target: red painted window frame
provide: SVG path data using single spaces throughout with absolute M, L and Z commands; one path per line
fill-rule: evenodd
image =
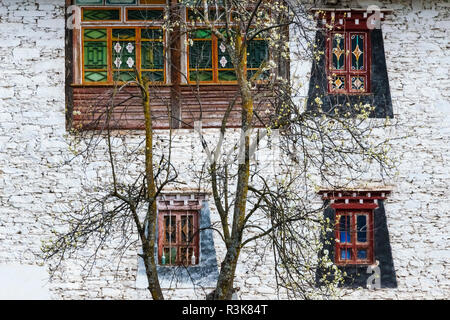
M 335 218 L 335 265 L 372 265 L 374 262 L 374 210 L 366 210 L 344 209 L 336 209 Z M 340 243 L 339 216 L 350 216 L 351 218 L 350 228 L 351 236 L 351 243 Z M 357 241 L 356 222 L 356 217 L 359 215 L 365 215 L 368 217 L 367 224 L 368 225 L 367 232 L 367 242 L 361 243 Z M 341 258 L 341 249 L 352 249 L 352 258 L 343 260 Z M 367 249 L 367 259 L 357 259 L 357 249 Z
M 370 82 L 371 64 L 371 44 L 369 40 L 370 38 L 370 30 L 353 29 L 349 30 L 332 30 L 327 32 L 326 49 L 326 64 L 327 84 L 328 94 L 367 94 L 371 92 Z M 352 53 L 351 55 L 351 34 L 364 34 L 366 41 L 364 41 L 364 62 L 366 67 L 364 71 L 353 71 L 348 69 L 351 64 Z M 332 70 L 332 40 L 333 34 L 344 34 L 345 44 L 345 50 L 349 54 L 345 53 L 345 70 Z M 365 91 L 355 90 L 351 90 L 351 76 L 357 76 L 355 75 L 365 76 Z M 341 90 L 332 90 L 331 79 L 333 75 L 337 76 L 341 75 L 345 76 L 345 88 Z
M 175 264 L 170 264 L 170 259 L 166 258 L 165 266 L 175 266 L 184 265 L 181 260 L 180 255 L 181 248 L 192 248 L 195 255 L 195 264 L 199 264 L 199 218 L 200 214 L 199 210 L 191 210 L 178 209 L 174 210 L 159 210 L 158 215 L 158 263 L 162 266 L 162 256 L 164 248 L 168 246 L 176 248 L 177 255 Z M 187 215 L 193 215 L 193 237 L 192 241 L 187 244 L 181 242 L 181 217 Z M 171 243 L 169 244 L 165 242 L 165 230 L 164 217 L 170 215 L 176 217 L 176 239 L 175 243 Z M 189 257 L 187 265 L 192 265 Z

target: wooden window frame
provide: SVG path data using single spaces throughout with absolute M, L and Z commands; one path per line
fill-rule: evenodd
M 365 30 L 356 29 L 354 30 L 345 30 L 341 31 L 337 30 L 332 30 L 327 33 L 326 50 L 326 66 L 328 94 L 349 94 L 358 95 L 371 93 L 370 81 L 371 61 L 370 30 Z M 352 57 L 351 46 L 351 36 L 356 34 L 365 36 L 364 46 L 364 58 L 365 70 L 361 71 L 351 70 L 351 61 Z M 333 36 L 336 34 L 343 34 L 345 41 L 344 57 L 345 65 L 344 70 L 336 70 L 332 68 L 333 55 L 332 51 L 333 45 Z M 361 76 L 365 78 L 365 90 L 354 90 L 351 86 L 351 76 Z M 345 88 L 338 90 L 332 90 L 332 76 L 345 76 Z
M 370 265 L 374 263 L 374 225 L 373 218 L 374 214 L 373 210 L 361 210 L 341 209 L 337 209 L 335 216 L 335 261 L 336 265 Z M 350 226 L 351 242 L 340 242 L 340 216 L 350 216 Z M 366 242 L 357 242 L 357 215 L 365 215 L 367 220 L 366 224 L 367 224 Z M 351 249 L 352 252 L 351 259 L 341 259 L 341 249 Z M 357 259 L 357 249 L 366 249 L 367 251 L 366 259 Z
M 141 31 L 147 29 L 158 29 L 163 30 L 162 28 L 157 26 L 153 27 L 141 26 L 132 26 L 124 24 L 118 25 L 108 25 L 82 26 L 80 31 L 81 41 L 81 70 L 80 81 L 82 85 L 112 85 L 116 83 L 124 83 L 122 82 L 113 80 L 114 72 L 116 68 L 113 64 L 112 58 L 113 54 L 113 42 L 112 33 L 112 29 L 135 29 L 135 34 L 134 42 L 135 46 L 135 64 L 137 71 L 141 74 L 142 71 L 161 71 L 161 69 L 148 69 L 142 70 L 141 63 Z M 85 81 L 85 64 L 84 49 L 85 45 L 84 38 L 84 29 L 105 29 L 107 32 L 107 36 L 106 40 L 107 44 L 107 81 L 99 82 L 95 82 Z M 163 82 L 153 82 L 156 84 L 162 84 L 166 83 L 167 76 L 166 73 L 166 62 L 164 62 L 163 71 L 164 78 Z M 145 40 L 145 42 L 160 41 L 165 44 L 166 40 L 166 36 L 164 31 L 162 31 L 163 38 L 160 40 Z M 165 58 L 166 52 L 165 47 L 163 44 L 163 55 Z
M 192 248 L 195 255 L 195 265 L 199 264 L 199 226 L 200 210 L 191 210 L 176 209 L 172 210 L 159 210 L 158 215 L 158 263 L 162 266 L 162 257 L 164 249 L 168 247 L 169 249 L 176 248 L 176 261 L 174 265 L 170 263 L 171 259 L 167 257 L 164 266 L 169 266 L 192 265 L 190 260 L 192 256 L 186 258 L 187 264 L 183 264 L 180 256 L 182 248 Z M 187 244 L 181 242 L 181 216 L 192 215 L 193 217 L 193 240 Z M 167 216 L 174 216 L 176 219 L 175 223 L 176 227 L 176 239 L 175 243 L 167 242 L 165 240 L 165 229 L 164 218 Z

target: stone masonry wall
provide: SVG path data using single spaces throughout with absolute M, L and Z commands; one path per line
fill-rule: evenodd
M 401 126 L 392 135 L 409 137 L 398 142 L 393 150 L 394 156 L 400 159 L 398 174 L 390 183 L 395 187 L 385 205 L 398 288 L 369 291 L 365 289 L 350 292 L 350 298 L 448 298 L 450 291 L 449 265 L 450 257 L 450 217 L 448 210 L 450 203 L 450 174 L 448 166 L 450 162 L 450 82 L 448 75 L 450 60 L 449 56 L 450 4 L 445 1 L 358 1 L 363 7 L 368 4 L 378 4 L 394 10 L 383 24 L 383 34 L 394 112 Z M 107 164 L 98 162 L 86 170 L 76 163 L 61 165 L 70 155 L 67 144 L 69 138 L 65 128 L 64 66 L 64 2 L 60 0 L 0 0 L 0 126 L 0 264 L 13 264 L 36 265 L 42 239 L 51 235 L 47 225 L 52 223 L 49 213 L 62 213 L 77 205 L 85 192 L 80 184 L 80 179 L 107 179 Z M 100 253 L 99 263 L 89 276 L 83 274 L 79 263 L 71 260 L 64 264 L 63 272 L 50 283 L 51 296 L 55 299 L 121 299 L 148 298 L 148 293 L 135 289 L 137 262 L 136 252 L 133 247 L 127 252 L 119 268 L 112 262 L 113 242 Z M 240 298 L 245 299 L 277 298 L 274 288 L 273 264 L 269 254 L 266 261 L 259 261 L 250 250 L 243 252 L 238 267 L 236 286 L 241 287 Z M 175 159 L 187 169 L 186 159 L 192 161 L 200 148 L 195 134 L 187 130 L 178 130 L 174 141 Z M 182 289 L 166 291 L 167 296 L 173 298 L 204 298 L 206 292 Z M 219 237 L 215 235 L 219 265 L 224 253 Z M 212 207 L 212 222 L 219 220 Z M 305 82 L 310 68 L 309 63 L 305 68 Z M 213 137 L 217 132 L 211 131 L 205 133 Z

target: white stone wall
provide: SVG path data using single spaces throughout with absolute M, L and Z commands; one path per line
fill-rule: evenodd
M 450 251 L 450 225 L 448 209 L 450 202 L 450 174 L 448 166 L 450 162 L 450 82 L 448 75 L 450 60 L 448 56 L 450 20 L 450 4 L 445 1 L 373 1 L 395 11 L 383 24 L 383 31 L 394 112 L 400 124 L 394 135 L 408 137 L 395 144 L 394 155 L 400 159 L 397 176 L 388 183 L 394 185 L 394 191 L 386 204 L 386 212 L 398 285 L 398 289 L 385 289 L 374 292 L 362 290 L 351 293 L 350 298 L 448 298 L 450 291 L 449 265 Z M 61 165 L 70 155 L 65 127 L 64 66 L 64 4 L 62 0 L 0 0 L 0 134 L 0 264 L 9 265 L 16 264 L 37 265 L 41 240 L 51 235 L 47 225 L 52 223 L 49 213 L 62 213 L 77 205 L 85 192 L 80 186 L 80 179 L 86 177 L 84 168 L 76 163 Z M 88 277 L 83 276 L 80 264 L 72 260 L 64 264 L 64 274 L 50 282 L 51 297 L 55 299 L 91 298 L 96 299 L 146 298 L 149 294 L 134 290 L 137 264 L 136 251 L 130 248 L 118 269 L 111 257 L 113 247 L 106 247 L 100 254 L 99 263 Z M 241 288 L 241 299 L 276 298 L 270 256 L 267 261 L 258 261 L 250 249 L 243 251 L 238 269 L 236 285 Z M 178 130 L 174 144 L 176 159 L 181 164 L 194 159 L 193 154 L 201 149 L 195 134 L 186 130 Z M 107 179 L 107 164 L 99 162 L 88 169 L 90 179 Z M 184 298 L 203 298 L 204 292 L 188 290 L 174 290 L 166 293 L 169 297 Z M 223 247 L 218 245 L 218 262 L 223 255 Z M 371 1 L 358 1 L 365 5 Z

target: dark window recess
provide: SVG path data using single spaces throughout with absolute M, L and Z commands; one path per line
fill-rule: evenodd
M 363 65 L 364 61 L 371 61 L 366 71 L 353 72 L 351 68 L 345 69 L 347 63 L 349 68 L 352 64 L 357 65 L 358 61 L 352 61 L 350 54 L 346 60 L 344 54 L 340 55 L 341 60 L 337 60 L 337 56 L 330 55 L 330 62 L 334 69 L 335 81 L 330 84 L 327 72 L 327 59 L 326 32 L 317 30 L 315 42 L 317 46 L 315 50 L 326 52 L 317 60 L 313 60 L 308 96 L 307 110 L 313 112 L 317 110 L 318 106 L 315 100 L 318 96 L 322 101 L 321 109 L 325 112 L 331 111 L 334 106 L 339 106 L 339 110 L 342 114 L 349 112 L 353 115 L 357 114 L 353 107 L 355 104 L 361 105 L 369 104 L 376 107 L 370 115 L 371 118 L 378 118 L 393 117 L 393 111 L 391 98 L 381 29 L 375 29 L 357 33 L 348 32 L 348 38 L 345 44 L 350 47 L 355 45 L 351 40 L 351 35 L 367 35 L 370 58 L 363 60 L 361 55 L 359 55 L 361 62 L 359 66 Z M 361 83 L 365 81 L 369 79 L 367 84 L 362 87 Z M 338 48 L 337 42 L 333 45 Z M 341 41 L 340 49 L 344 43 Z
M 374 242 L 373 246 L 374 254 L 374 262 L 378 261 L 380 270 L 381 288 L 397 288 L 396 276 L 389 239 L 389 234 L 387 226 L 384 204 L 383 200 L 378 200 L 378 206 L 373 212 L 373 220 Z M 335 231 L 331 231 L 322 236 L 322 240 L 324 244 L 324 250 L 328 250 L 332 261 L 339 261 L 357 259 L 355 261 L 369 259 L 370 252 L 365 248 L 359 248 L 355 251 L 350 248 L 346 250 L 341 250 L 336 254 Z M 343 286 L 351 288 L 361 287 L 366 288 L 367 280 L 374 272 L 367 273 L 368 264 L 360 265 L 356 264 L 342 265 L 337 264 L 339 269 L 346 272 L 347 275 L 344 280 Z M 356 238 L 357 242 L 365 242 L 368 240 L 366 231 L 367 221 L 367 215 L 356 215 Z M 350 220 L 341 215 L 339 223 L 339 238 L 348 240 L 351 243 L 353 235 L 349 231 L 351 224 Z M 324 211 L 324 217 L 330 219 L 332 225 L 335 225 L 336 214 L 341 210 L 332 208 L 327 200 L 327 205 Z M 320 286 L 320 282 L 323 274 L 333 270 L 318 269 L 316 276 L 317 285 Z M 331 244 L 326 244 L 325 239 L 332 239 Z M 322 256 L 322 251 L 318 256 Z M 351 256 L 356 253 L 356 257 Z

